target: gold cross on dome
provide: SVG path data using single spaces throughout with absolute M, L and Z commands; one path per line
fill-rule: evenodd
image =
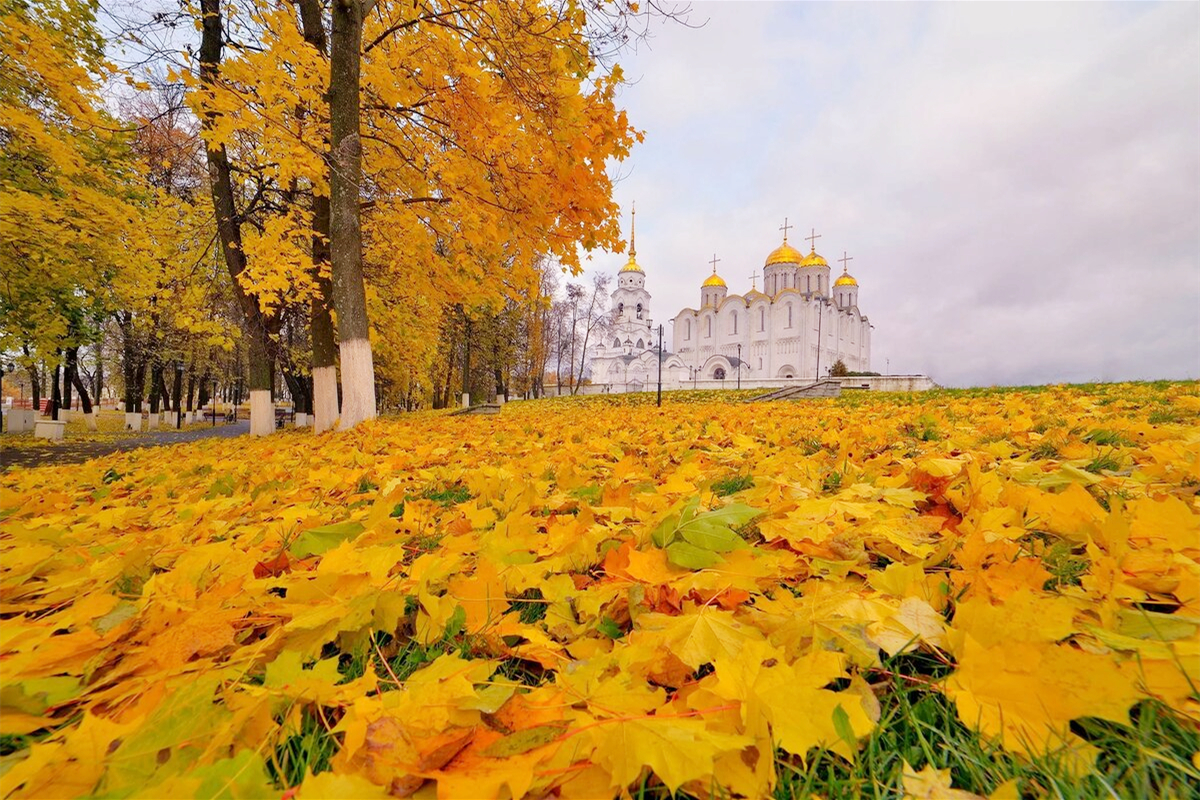
M 714 252 L 713 259 L 709 262 L 713 268 L 713 274 L 716 274 L 716 264 L 721 260 L 716 257 Z
M 846 255 L 846 251 L 843 251 L 843 257 L 839 260 L 843 265 L 843 272 L 846 273 L 847 271 L 847 263 L 849 260 L 853 260 L 853 257 L 849 257 Z
M 784 234 L 784 243 L 787 243 L 788 231 L 789 229 L 795 226 L 790 226 L 787 221 L 787 219 L 785 216 L 785 222 L 780 228 Z
M 815 228 L 812 228 L 810 237 L 804 237 L 809 241 L 810 245 L 810 251 L 815 252 L 815 239 L 820 238 L 822 236 L 815 233 Z

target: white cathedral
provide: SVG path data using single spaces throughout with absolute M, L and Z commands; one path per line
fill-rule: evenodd
M 870 371 L 871 325 L 858 306 L 858 283 L 845 268 L 850 258 L 842 254 L 842 274 L 832 281 L 830 265 L 815 250 L 816 231 L 809 237 L 810 253 L 806 256 L 788 244 L 785 219 L 783 243 L 767 256 L 763 271 L 763 292 L 756 289 L 757 275 L 745 295 L 729 294 L 727 284 L 716 272 L 716 256 L 711 263 L 714 271 L 701 285 L 699 309 L 683 308 L 670 322 L 674 353 L 659 352 L 658 331 L 650 316 L 650 295 L 645 288 L 645 272 L 636 260 L 635 231 L 631 231 L 628 262 L 619 270 L 617 287 L 612 293 L 612 317 L 601 342 L 592 353 L 590 392 L 628 392 L 652 389 L 658 381 L 660 359 L 663 388 L 768 387 L 812 382 L 825 375 L 839 359 L 852 372 Z

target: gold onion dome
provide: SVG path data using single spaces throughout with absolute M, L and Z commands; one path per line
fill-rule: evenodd
M 843 273 L 834 283 L 835 286 L 857 286 L 858 284 L 855 278 L 854 278 L 847 273 Z
M 800 267 L 828 267 L 828 264 L 825 259 L 813 250 L 809 255 L 804 257 L 800 262 Z
M 632 252 L 628 261 L 620 270 L 621 273 L 631 272 L 644 273 L 643 269 L 637 263 Z
M 801 253 L 793 247 L 788 244 L 785 237 L 783 244 L 779 247 L 772 251 L 766 259 L 765 266 L 769 266 L 779 264 L 796 264 L 801 263 L 803 257 Z
M 718 276 L 714 270 L 713 274 L 704 281 L 702 285 L 704 287 L 726 287 L 727 285 L 725 281 L 719 276 Z

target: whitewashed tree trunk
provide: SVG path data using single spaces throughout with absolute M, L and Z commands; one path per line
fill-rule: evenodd
M 84 415 L 87 430 L 91 431 L 95 431 L 98 429 L 96 417 L 96 413 L 93 409 L 93 411 Z
M 345 430 L 365 420 L 377 417 L 374 379 L 373 360 L 370 342 L 366 339 L 341 340 L 339 347 L 343 396 L 339 427 Z
M 124 429 L 128 431 L 140 431 L 141 427 L 142 417 L 140 412 L 131 412 L 127 411 L 125 414 L 125 422 Z
M 275 430 L 275 412 L 270 390 L 262 389 L 251 389 L 250 394 L 250 435 L 255 436 L 271 435 Z
M 338 417 L 337 366 L 318 366 L 313 369 L 313 407 L 314 417 L 313 424 L 315 433 L 319 433 L 333 428 L 337 422 Z

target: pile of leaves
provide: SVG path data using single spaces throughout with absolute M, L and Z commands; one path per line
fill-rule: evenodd
M 864 393 L 834 400 L 751 404 L 687 395 L 656 408 L 644 398 L 515 402 L 493 417 L 416 414 L 317 437 L 299 432 L 257 439 L 217 440 L 117 455 L 70 469 L 17 470 L 3 476 L 0 545 L 1 797 L 595 797 L 677 793 L 700 797 L 806 796 L 812 792 L 918 797 L 1090 796 L 1108 787 L 1124 795 L 1185 796 L 1197 786 L 1200 707 L 1200 398 L 1194 385 L 1166 383 L 900 395 Z

